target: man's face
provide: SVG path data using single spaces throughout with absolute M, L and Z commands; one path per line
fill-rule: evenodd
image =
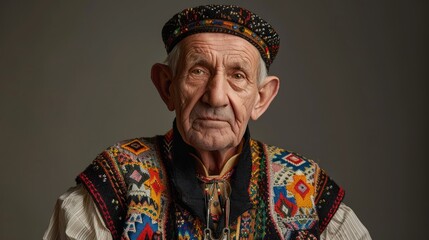
M 176 114 L 177 127 L 185 142 L 199 150 L 207 151 L 226 150 L 239 144 L 245 131 L 253 109 L 258 99 L 258 69 L 260 62 L 260 55 L 256 48 L 244 39 L 229 34 L 211 33 L 201 33 L 187 37 L 181 41 L 180 58 L 175 76 L 171 83 L 170 90 Z

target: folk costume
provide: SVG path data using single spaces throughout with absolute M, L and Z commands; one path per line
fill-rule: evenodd
M 77 177 L 78 186 L 60 197 L 44 239 L 155 239 L 296 239 L 370 239 L 369 234 L 351 210 L 342 203 L 344 192 L 315 162 L 292 152 L 251 139 L 248 128 L 242 139 L 239 153 L 227 161 L 220 174 L 216 176 L 209 175 L 193 147 L 186 145 L 175 125 L 166 135 L 149 138 L 137 138 L 117 143 L 101 153 L 86 170 Z M 280 41 L 277 33 L 267 22 L 252 12 L 237 6 L 207 5 L 183 10 L 172 18 L 164 25 L 162 36 L 168 54 L 183 39 L 192 34 L 207 32 L 231 34 L 246 39 L 258 50 L 268 70 L 278 51 Z
M 91 195 L 114 239 L 169 239 L 203 239 L 207 207 L 202 186 L 203 180 L 197 177 L 196 166 L 192 147 L 184 143 L 176 128 L 165 135 L 151 138 L 139 138 L 117 143 L 99 155 L 93 163 L 77 179 L 79 183 L 83 184 Z M 319 234 L 324 230 L 339 206 L 344 196 L 344 191 L 329 178 L 314 162 L 294 153 L 250 139 L 248 130 L 243 139 L 242 151 L 237 157 L 236 165 L 226 175 L 231 188 L 230 197 L 230 209 L 229 219 L 220 217 L 216 229 L 212 218 L 209 224 L 214 236 L 218 237 L 222 235 L 220 231 L 229 220 L 230 239 L 318 239 Z
M 86 170 L 77 177 L 79 184 L 61 196 L 58 201 L 43 240 L 64 239 L 204 239 L 204 229 L 207 225 L 207 204 L 205 200 L 204 177 L 200 177 L 200 166 L 193 153 L 193 148 L 184 143 L 179 134 L 173 130 L 164 135 L 151 138 L 138 138 L 120 142 L 108 148 L 100 154 Z M 341 202 L 345 192 L 334 183 L 316 163 L 297 154 L 251 139 L 247 130 L 243 140 L 240 154 L 227 161 L 232 167 L 221 172 L 220 177 L 227 179 L 231 187 L 230 197 L 231 205 L 228 228 L 230 232 L 230 239 L 320 239 L 342 240 L 347 239 L 371 239 L 370 235 L 351 209 Z M 215 225 L 215 220 L 210 216 L 209 228 L 213 230 L 213 235 L 220 234 L 225 225 L 224 212 Z

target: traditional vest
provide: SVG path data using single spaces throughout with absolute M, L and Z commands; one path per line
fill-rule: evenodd
M 206 216 L 203 193 L 195 173 L 195 167 L 189 153 L 194 150 L 183 141 L 176 129 L 164 135 L 151 138 L 138 138 L 117 143 L 100 154 L 87 169 L 78 176 L 77 181 L 85 186 L 94 200 L 108 229 L 114 239 L 202 239 Z M 261 143 L 250 138 L 247 130 L 244 139 L 243 148 L 231 179 L 231 206 L 230 223 L 231 239 L 318 239 L 336 211 L 344 196 L 344 191 L 331 180 L 314 162 L 295 153 Z

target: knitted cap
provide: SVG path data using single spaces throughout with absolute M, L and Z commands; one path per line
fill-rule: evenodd
M 206 32 L 231 34 L 241 37 L 249 42 L 257 48 L 261 55 L 268 69 L 275 57 L 279 49 L 280 40 L 278 35 L 269 23 L 250 11 L 241 7 L 230 5 L 205 5 L 192 8 L 187 8 L 173 16 L 164 26 L 162 30 L 162 37 L 168 54 L 173 49 L 176 44 L 186 37 L 193 34 Z

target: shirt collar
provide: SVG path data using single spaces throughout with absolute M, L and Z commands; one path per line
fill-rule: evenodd
M 202 161 L 197 155 L 191 154 L 190 154 L 194 159 L 196 167 L 196 173 L 200 175 L 209 179 L 213 178 L 214 179 L 224 178 L 227 173 L 231 172 L 237 163 L 239 158 L 238 157 L 242 150 L 243 142 L 244 141 L 241 141 L 238 148 L 238 153 L 229 158 L 224 164 L 221 169 L 220 173 L 216 175 L 210 174 L 208 170 L 204 165 Z M 228 178 L 227 176 L 226 179 Z

